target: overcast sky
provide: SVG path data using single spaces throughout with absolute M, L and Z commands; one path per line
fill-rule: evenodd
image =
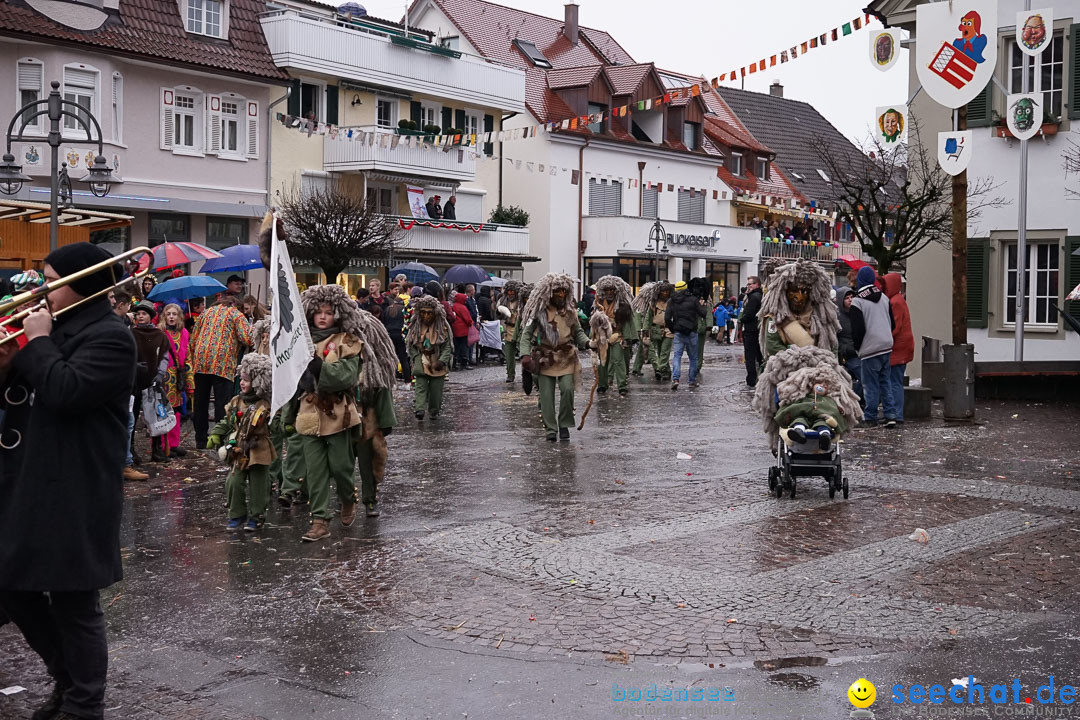
M 708 3 L 697 0 L 667 0 L 660 2 L 605 0 L 579 0 L 581 25 L 607 31 L 639 62 L 653 61 L 661 68 L 711 77 L 765 58 L 860 16 L 867 2 L 838 0 L 717 0 Z M 869 52 L 869 33 L 865 28 L 845 38 L 810 51 L 806 56 L 747 78 L 745 89 L 766 92 L 773 80 L 782 82 L 786 97 L 810 102 L 848 137 L 859 141 L 868 137 L 875 107 L 907 102 L 907 50 L 903 50 L 897 63 L 886 73 L 872 67 Z M 562 0 L 509 0 L 501 4 L 552 17 L 563 17 Z M 373 16 L 398 20 L 404 15 L 405 3 L 397 0 L 359 0 Z M 875 19 L 870 29 L 882 27 Z

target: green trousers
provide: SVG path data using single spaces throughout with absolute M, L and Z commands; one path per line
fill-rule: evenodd
M 301 486 L 301 482 L 306 473 L 304 454 L 302 445 L 301 436 L 294 431 L 290 434 L 286 434 L 285 445 L 286 454 L 281 464 L 281 479 L 279 485 L 279 495 L 285 495 L 294 496 L 298 494 L 306 494 L 306 486 Z
M 374 451 L 372 439 L 362 440 L 356 444 L 356 453 L 361 483 L 361 500 L 365 505 L 376 502 L 377 482 L 372 465 Z
M 642 373 L 643 367 L 647 359 L 649 348 L 643 343 L 639 342 L 636 346 L 635 358 L 633 364 L 633 372 L 637 374 Z
M 262 465 L 254 465 L 242 470 L 234 468 L 226 478 L 226 491 L 229 520 L 248 517 L 263 520 L 269 503 L 270 485 L 268 466 Z
M 650 337 L 650 362 L 653 366 L 654 372 L 670 377 L 672 373 L 671 366 L 671 358 L 673 338 L 665 337 L 662 331 L 654 334 Z
M 549 435 L 555 433 L 561 428 L 571 428 L 575 426 L 574 398 L 574 374 L 569 374 L 556 377 L 538 374 L 534 376 L 539 386 L 539 399 L 541 412 L 545 429 Z M 557 419 L 555 407 L 555 393 L 557 384 L 560 394 L 560 405 Z
M 698 332 L 698 356 L 697 360 L 699 373 L 703 365 L 704 353 L 705 346 L 709 332 Z
M 620 391 L 627 388 L 628 384 L 626 357 L 625 351 L 620 342 L 608 346 L 607 361 L 599 369 L 599 390 L 606 390 L 609 385 L 609 380 L 613 382 Z
M 414 411 L 419 412 L 430 410 L 434 416 L 441 410 L 446 376 L 433 377 L 418 373 L 414 371 Z
M 281 420 L 281 413 L 280 411 L 274 415 L 270 425 L 270 440 L 275 452 L 275 458 L 269 467 L 269 474 L 271 485 L 271 492 L 276 487 L 280 491 L 282 484 L 283 450 L 286 438 L 286 434 L 284 430 L 284 426 Z
M 305 482 L 310 500 L 310 513 L 313 518 L 332 519 L 332 514 L 329 509 L 330 483 L 333 482 L 338 496 L 343 504 L 358 502 L 354 479 L 355 457 L 350 429 L 324 437 L 299 435 L 306 469 Z
M 503 349 L 508 379 L 513 381 L 516 377 L 516 368 L 518 349 L 516 344 L 512 342 L 503 341 Z

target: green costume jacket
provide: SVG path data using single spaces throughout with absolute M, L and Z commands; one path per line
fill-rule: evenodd
M 452 341 L 453 333 L 448 323 L 446 324 L 446 340 L 440 344 L 438 358 L 448 369 L 452 361 L 453 347 Z M 408 351 L 414 374 L 418 372 L 423 375 L 423 368 L 422 353 L 421 349 L 414 344 L 409 344 Z
M 541 347 L 541 332 L 540 327 L 537 321 L 533 320 L 524 328 L 520 332 L 520 338 L 518 344 L 519 355 L 523 356 L 531 353 L 534 347 Z M 580 323 L 571 323 L 573 335 L 573 341 L 579 350 L 588 348 L 589 339 L 585 332 L 581 328 Z
M 392 390 L 388 388 L 378 388 L 374 393 L 370 408 L 374 410 L 377 426 L 381 429 L 391 428 L 397 426 L 396 415 L 393 404 Z M 357 401 L 364 411 L 370 407 L 364 403 L 361 391 L 357 391 Z
M 655 305 L 638 314 L 642 336 L 649 336 L 651 341 L 662 337 L 667 329 L 663 323 L 655 323 L 653 320 L 656 310 Z
M 834 400 L 828 396 L 822 395 L 817 396 L 816 405 L 812 393 L 799 401 L 780 408 L 774 417 L 779 426 L 783 428 L 789 427 L 797 420 L 803 420 L 810 430 L 824 422 L 839 432 L 845 432 L 848 428 L 847 423 Z M 835 422 L 825 422 L 830 418 Z

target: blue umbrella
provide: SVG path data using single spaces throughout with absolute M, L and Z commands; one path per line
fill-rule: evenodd
M 429 281 L 439 279 L 438 273 L 431 267 L 418 262 L 409 262 L 396 266 L 389 271 L 389 277 L 392 278 L 399 274 L 404 274 L 409 282 L 411 282 L 415 285 L 421 285 Z
M 184 300 L 205 297 L 226 291 L 226 287 L 221 283 L 213 278 L 200 276 L 186 276 L 177 278 L 173 278 L 159 284 L 147 295 L 147 299 L 152 301 L 177 299 Z
M 455 265 L 448 269 L 444 277 L 444 282 L 448 284 L 467 283 L 479 284 L 490 279 L 489 275 L 482 267 L 475 265 L 468 264 L 464 265 Z
M 203 264 L 200 272 L 206 274 L 220 272 L 241 272 L 263 268 L 262 264 L 259 246 L 243 244 L 229 247 L 220 251 L 221 257 L 208 260 Z

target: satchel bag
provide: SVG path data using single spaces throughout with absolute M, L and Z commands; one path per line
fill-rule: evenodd
M 143 417 L 151 437 L 158 437 L 167 433 L 175 427 L 176 423 L 175 412 L 168 402 L 164 392 L 159 386 L 153 386 L 143 391 L 142 407 Z

